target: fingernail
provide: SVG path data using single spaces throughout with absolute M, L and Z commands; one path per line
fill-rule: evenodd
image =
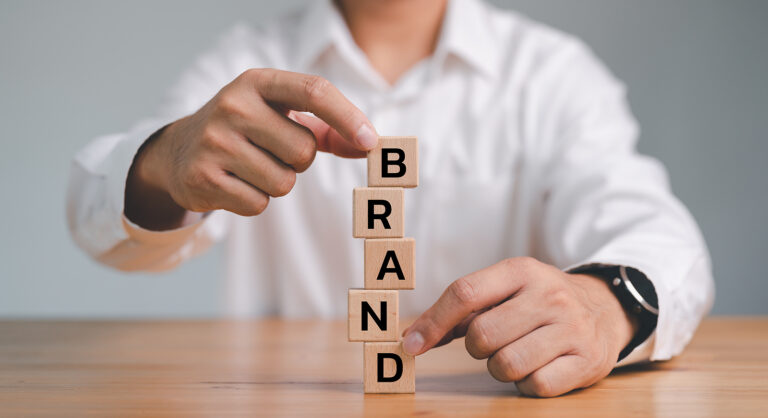
M 365 122 L 359 129 L 356 135 L 355 139 L 357 142 L 363 149 L 368 150 L 372 149 L 376 147 L 378 143 L 378 137 L 371 126 Z
M 424 344 L 424 339 L 421 333 L 414 331 L 405 336 L 403 340 L 403 349 L 407 354 L 411 355 L 415 355 L 419 353 L 422 348 Z

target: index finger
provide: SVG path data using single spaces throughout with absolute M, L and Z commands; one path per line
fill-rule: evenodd
M 280 104 L 293 110 L 311 112 L 324 121 L 338 132 L 357 149 L 365 151 L 375 148 L 378 143 L 378 136 L 370 122 L 360 109 L 353 104 L 334 86 L 323 77 L 273 69 L 261 69 L 255 79 L 256 89 L 266 101 Z
M 501 262 L 454 281 L 443 293 L 434 305 L 422 314 L 406 331 L 403 342 L 403 349 L 411 355 L 418 355 L 432 348 L 440 342 L 446 334 L 450 332 L 468 316 L 489 306 L 496 305 L 516 293 L 523 285 L 523 276 L 509 269 L 506 262 Z

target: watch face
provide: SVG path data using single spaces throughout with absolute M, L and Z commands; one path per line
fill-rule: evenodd
M 645 303 L 646 303 L 655 310 L 658 311 L 658 298 L 654 287 L 651 281 L 641 272 L 633 268 L 625 268 L 627 277 L 631 284 Z

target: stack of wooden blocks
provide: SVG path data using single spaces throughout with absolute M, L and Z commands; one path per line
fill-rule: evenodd
M 404 189 L 418 186 L 418 145 L 416 137 L 380 137 L 379 146 L 368 153 L 368 187 L 353 189 L 353 235 L 357 238 L 364 238 L 364 289 L 350 289 L 348 296 L 348 331 L 349 341 L 364 341 L 364 393 L 415 393 L 415 359 L 403 351 L 399 333 L 398 289 L 414 289 L 415 239 L 404 237 Z

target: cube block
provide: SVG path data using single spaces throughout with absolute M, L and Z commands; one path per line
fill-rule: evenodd
M 378 146 L 372 150 L 368 152 L 368 187 L 403 187 L 410 188 L 418 186 L 418 142 L 415 136 L 399 136 L 397 137 L 380 137 Z
M 414 273 L 415 255 L 415 242 L 413 238 L 396 238 L 394 239 L 366 239 L 364 245 L 364 281 L 366 289 L 414 289 L 415 277 Z
M 349 289 L 348 298 L 348 341 L 397 341 L 399 327 L 398 292 L 393 290 L 377 290 Z
M 389 342 L 379 343 L 364 343 L 364 393 L 415 393 L 415 360 L 413 356 L 408 355 L 403 351 L 401 342 Z
M 357 238 L 399 238 L 404 236 L 404 190 L 400 188 L 355 188 L 353 192 L 353 235 Z

